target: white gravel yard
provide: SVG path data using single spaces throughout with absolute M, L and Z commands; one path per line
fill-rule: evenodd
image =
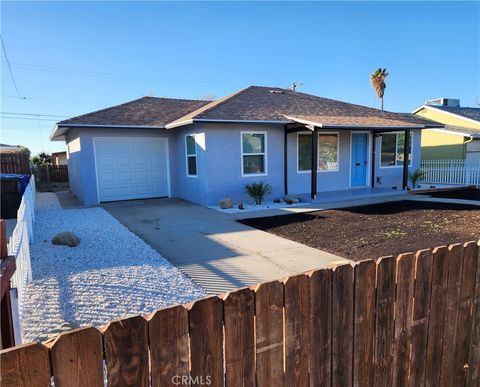
M 245 212 L 258 211 L 270 209 L 277 209 L 294 207 L 298 207 L 304 205 L 311 204 L 308 202 L 303 202 L 288 204 L 283 201 L 279 203 L 270 202 L 266 202 L 260 205 L 244 203 L 244 209 L 242 210 L 238 208 L 238 204 L 233 206 L 232 208 L 227 209 L 223 209 L 218 206 L 209 206 L 208 208 L 222 212 L 226 213 L 233 214 L 241 212 Z
M 62 210 L 54 193 L 38 193 L 37 199 L 36 221 L 34 225 L 34 233 L 35 239 L 31 247 L 33 282 L 28 286 L 22 326 L 25 341 L 30 341 L 39 335 L 56 328 L 62 323 L 67 322 L 75 326 L 91 325 L 102 326 L 110 320 L 134 314 L 145 315 L 161 307 L 173 304 L 184 303 L 205 296 L 204 290 L 182 273 L 144 242 L 122 225 L 102 208 L 94 208 Z M 50 241 L 55 234 L 64 231 L 71 231 L 82 240 L 76 248 L 52 245 Z

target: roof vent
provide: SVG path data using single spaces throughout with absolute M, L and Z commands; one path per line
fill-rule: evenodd
M 275 94 L 284 94 L 284 91 L 280 90 L 270 90 L 270 93 Z
M 460 101 L 459 99 L 445 98 L 436 98 L 438 99 L 434 99 L 425 101 L 425 105 L 436 106 L 458 107 L 460 107 Z

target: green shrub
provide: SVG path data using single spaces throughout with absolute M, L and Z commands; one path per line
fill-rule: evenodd
M 260 205 L 263 201 L 266 195 L 271 194 L 272 190 L 271 186 L 267 183 L 261 182 L 257 183 L 253 183 L 245 185 L 246 192 L 247 192 L 249 196 L 253 198 L 255 202 L 255 204 Z
M 412 172 L 409 172 L 409 181 L 411 182 L 412 186 L 413 189 L 417 187 L 419 182 L 424 176 L 424 172 L 418 169 Z

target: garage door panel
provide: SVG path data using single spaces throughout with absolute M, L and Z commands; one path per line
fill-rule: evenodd
M 116 165 L 115 161 L 115 157 L 103 155 L 101 157 L 97 158 L 97 167 L 100 169 L 105 168 L 109 168 L 114 166 L 115 165 Z
M 168 180 L 167 139 L 123 138 L 95 138 L 95 153 L 97 170 L 99 201 L 108 201 L 160 197 L 168 196 Z

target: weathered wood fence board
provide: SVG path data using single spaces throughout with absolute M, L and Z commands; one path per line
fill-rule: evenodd
M 429 308 L 431 291 L 432 277 L 433 254 L 431 250 L 422 250 L 417 253 L 416 258 L 416 268 L 414 293 L 415 297 L 414 301 L 413 312 L 412 330 L 411 334 L 412 338 L 412 345 L 409 368 L 410 370 L 410 386 L 423 386 L 425 382 L 425 376 L 427 348 L 427 340 L 429 316 Z
M 28 386 L 33 387 L 44 387 L 50 385 L 50 376 L 51 374 L 48 348 L 40 344 L 30 343 L 8 349 L 2 352 L 0 369 L 1 371 L 1 386 L 18 387 Z
M 394 317 L 395 295 L 396 267 L 396 261 L 394 257 L 384 257 L 378 260 L 377 269 L 377 289 L 376 312 L 376 324 L 374 343 L 375 352 L 374 363 L 374 386 L 386 386 L 390 384 L 392 376 L 392 352 L 391 347 L 394 334 Z
M 353 373 L 354 376 L 353 385 L 360 387 L 374 386 L 373 375 L 374 350 L 375 316 L 375 296 L 376 264 L 374 260 L 360 262 L 355 268 L 354 281 L 355 296 L 354 301 L 354 346 L 353 350 L 354 354 Z
M 93 328 L 81 328 L 63 334 L 56 338 L 51 347 L 51 357 L 55 386 L 62 387 L 79 386 L 97 386 L 102 385 L 104 381 L 102 356 L 103 352 L 102 340 L 102 336 L 100 332 Z
M 354 279 L 353 267 L 349 265 L 343 265 L 336 268 L 333 272 L 332 311 L 332 384 L 335 386 L 352 386 L 353 366 L 353 312 L 354 308 L 353 289 L 353 277 Z
M 137 316 L 111 322 L 103 329 L 83 328 L 62 334 L 47 346 L 31 344 L 1 351 L 1 384 L 11 386 L 49 386 L 52 376 L 56 386 L 102 386 L 106 380 L 109 386 L 176 386 L 180 385 L 241 386 L 443 386 L 478 386 L 480 378 L 480 265 L 478 243 L 471 242 L 463 245 L 455 245 L 379 259 L 318 270 L 232 292 L 222 298 L 209 297 L 185 306 L 175 306 L 157 311 L 147 318 Z
M 151 378 L 153 387 L 175 386 L 175 382 L 188 379 L 190 362 L 189 353 L 188 318 L 188 312 L 182 305 L 160 310 L 152 315 L 149 321 L 149 341 L 151 361 Z
M 23 153 L 16 153 L 8 154 L 4 153 L 0 154 L 0 172 L 10 174 L 30 174 L 31 172 L 30 162 L 29 157 L 31 156 L 27 153 Z
M 251 387 L 255 386 L 255 336 L 254 330 L 255 298 L 254 293 L 252 289 L 245 288 L 228 294 L 224 302 L 225 349 L 225 380 L 227 385 L 243 387 Z
M 148 354 L 148 343 L 147 322 L 142 316 L 135 316 L 130 318 L 110 322 L 103 330 L 103 334 L 104 348 L 108 382 L 109 386 L 147 386 L 149 377 Z
M 256 305 L 255 309 L 256 313 L 256 357 L 257 385 L 264 385 L 268 386 L 272 385 L 281 387 L 284 386 L 283 359 L 283 301 L 283 284 L 278 281 L 261 284 L 256 290 Z
M 312 386 L 321 386 L 328 385 L 331 380 L 331 341 L 332 329 L 331 325 L 332 281 L 332 270 L 326 269 L 310 272 L 310 341 L 311 363 L 310 377 Z
M 309 327 L 310 323 L 310 311 L 309 278 L 303 274 L 288 278 L 284 284 L 285 322 L 285 367 L 286 371 L 285 378 L 285 385 L 294 387 L 297 386 L 310 386 L 309 367 L 310 345 L 309 339 L 310 331 Z

